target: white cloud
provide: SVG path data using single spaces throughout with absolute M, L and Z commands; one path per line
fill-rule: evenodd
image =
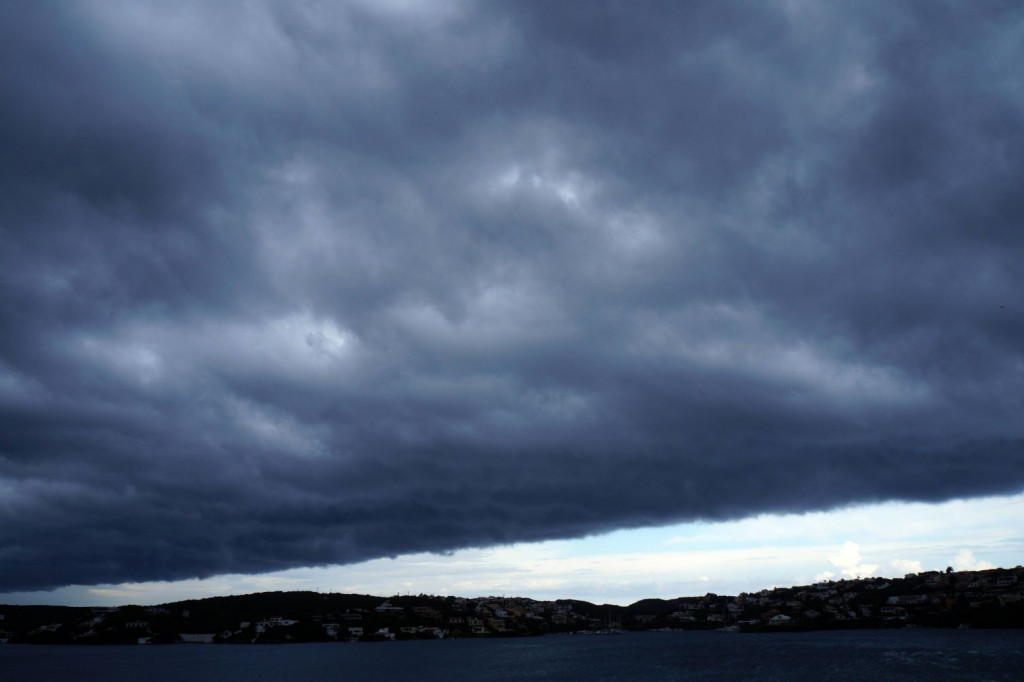
M 893 559 L 889 564 L 898 578 L 899 574 L 905 575 L 911 573 L 919 573 L 923 571 L 922 564 L 919 560 Z
M 961 549 L 956 555 L 952 562 L 953 567 L 958 571 L 968 571 L 985 570 L 995 568 L 995 565 L 988 561 L 984 560 L 980 560 L 975 557 L 972 550 L 968 549 Z
M 859 545 L 851 541 L 846 541 L 839 553 L 828 556 L 829 562 L 834 566 L 839 569 L 841 574 L 854 578 L 870 576 L 874 574 L 879 565 L 861 563 L 861 555 Z

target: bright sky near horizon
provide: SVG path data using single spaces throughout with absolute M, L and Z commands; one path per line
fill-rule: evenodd
M 671 598 L 709 593 L 732 594 L 769 587 L 805 584 L 819 580 L 874 576 L 896 577 L 924 570 L 972 570 L 1020 565 L 1024 557 L 1024 537 L 1019 520 L 1024 517 L 1024 495 L 923 504 L 889 503 L 799 515 L 768 515 L 722 523 L 694 523 L 621 531 L 587 538 L 457 551 L 448 555 L 416 554 L 340 567 L 304 568 L 254 576 L 226 575 L 210 579 L 97 586 L 69 586 L 50 592 L 0 594 L 0 603 L 88 605 L 152 604 L 188 599 L 266 591 L 313 590 L 388 596 L 405 593 L 464 596 L 505 595 L 539 599 L 576 598 L 598 603 L 628 604 L 645 597 Z

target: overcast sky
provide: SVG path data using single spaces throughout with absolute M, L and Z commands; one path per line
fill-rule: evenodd
M 0 1 L 0 592 L 242 575 L 585 536 L 625 529 L 809 512 L 890 501 L 933 503 L 1024 491 L 1024 9 L 1018 3 L 608 2 L 58 2 Z

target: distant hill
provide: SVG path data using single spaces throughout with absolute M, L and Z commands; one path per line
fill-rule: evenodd
M 1008 569 L 962 572 L 928 572 L 896 578 L 869 578 L 821 582 L 811 585 L 767 589 L 733 596 L 712 594 L 671 599 L 643 599 L 625 607 L 568 599 L 540 601 L 522 597 L 444 597 L 428 595 L 381 597 L 368 595 L 309 592 L 272 592 L 189 600 L 148 606 L 88 607 L 0 605 L 0 643 L 119 644 L 197 642 L 222 643 L 268 643 L 324 641 L 370 641 L 420 638 L 532 636 L 558 632 L 607 632 L 664 629 L 729 629 L 753 632 L 796 630 L 919 626 L 930 627 L 1024 627 L 1024 566 Z

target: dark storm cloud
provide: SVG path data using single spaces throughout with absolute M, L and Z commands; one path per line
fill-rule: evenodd
M 720 519 L 892 499 L 927 500 L 1020 491 L 1024 485 L 1024 307 L 1022 300 L 1024 126 L 1020 8 L 1007 4 L 653 3 L 380 4 L 8 3 L 0 21 L 0 510 L 0 591 L 249 572 L 588 533 L 689 519 Z

